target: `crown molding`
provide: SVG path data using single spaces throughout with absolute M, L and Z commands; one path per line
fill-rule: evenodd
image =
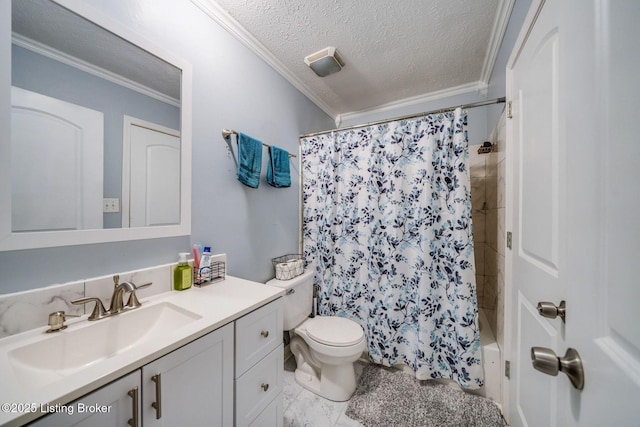
M 177 99 L 164 94 L 134 81 L 85 61 L 52 48 L 46 45 L 15 33 L 12 33 L 12 43 L 18 46 L 80 70 L 116 84 L 173 106 L 181 107 L 181 102 Z
M 377 106 L 372 108 L 341 114 L 336 120 L 336 126 L 340 126 L 340 123 L 349 120 L 357 120 L 374 114 L 387 112 L 404 108 L 408 108 L 434 101 L 458 95 L 476 92 L 482 96 L 486 96 L 487 84 L 481 81 L 475 82 L 424 94 L 395 101 Z
M 489 47 L 486 54 L 480 78 L 480 82 L 488 84 L 490 80 L 498 55 L 508 24 L 515 0 L 502 0 L 500 3 L 498 12 L 494 22 Z
M 274 69 L 317 106 L 333 119 L 337 118 L 338 113 L 316 95 L 261 43 L 213 0 L 190 0 L 194 5 L 200 9 L 207 15 Z
M 486 96 L 489 82 L 506 29 L 515 0 L 501 0 L 498 12 L 494 21 L 489 47 L 486 54 L 480 79 L 476 82 L 416 96 L 381 105 L 368 109 L 340 114 L 317 96 L 259 41 L 213 0 L 189 0 L 196 6 L 269 65 L 334 120 L 337 126 L 344 121 L 368 115 L 416 105 L 448 97 L 472 92 L 476 92 L 482 96 Z

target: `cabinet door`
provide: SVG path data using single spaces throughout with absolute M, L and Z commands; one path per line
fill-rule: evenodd
M 129 425 L 140 426 L 140 382 L 140 369 L 130 374 L 80 398 L 69 404 L 56 406 L 50 405 L 47 410 L 52 413 L 37 420 L 31 425 L 40 427 L 49 426 L 55 427 L 68 426 L 107 427 L 125 426 Z M 133 421 L 134 414 L 138 415 L 137 422 Z M 134 396 L 134 390 L 137 391 L 137 397 Z
M 186 424 L 190 426 L 233 426 L 233 324 L 229 324 L 147 365 L 142 368 L 143 402 L 143 417 L 145 426 L 178 426 Z

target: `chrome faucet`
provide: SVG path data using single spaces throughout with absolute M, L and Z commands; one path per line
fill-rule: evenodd
M 130 281 L 119 283 L 119 275 L 113 275 L 114 285 L 114 290 L 111 299 L 110 307 L 108 311 L 109 315 L 115 315 L 125 310 L 138 308 L 142 305 L 137 298 L 136 293 L 135 295 L 136 290 L 148 287 L 152 284 L 151 282 L 140 285 L 136 285 Z M 125 307 L 123 297 L 125 292 L 129 292 L 130 294 L 128 302 Z
M 136 294 L 136 290 L 148 287 L 153 283 L 149 282 L 138 286 L 130 281 L 119 283 L 119 275 L 113 275 L 114 284 L 114 288 L 109 309 L 105 310 L 102 302 L 99 298 L 91 297 L 81 298 L 71 301 L 74 304 L 84 304 L 90 302 L 95 302 L 94 310 L 87 320 L 92 321 L 115 315 L 127 310 L 138 308 L 142 305 L 137 298 Z M 129 292 L 130 296 L 126 305 L 124 305 L 123 297 L 125 292 Z
M 138 289 L 135 284 L 129 281 L 118 283 L 119 279 L 118 274 L 113 277 L 114 281 L 114 290 L 111 299 L 110 307 L 108 311 L 111 315 L 117 314 L 123 311 L 124 306 L 123 297 L 125 292 L 134 292 Z

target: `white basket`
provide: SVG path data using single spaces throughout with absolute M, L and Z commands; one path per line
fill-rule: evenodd
M 276 279 L 281 280 L 289 280 L 291 279 L 304 273 L 304 264 L 302 259 L 297 259 L 275 264 L 275 271 Z

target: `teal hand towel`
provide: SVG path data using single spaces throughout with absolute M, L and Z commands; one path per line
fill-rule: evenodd
M 237 177 L 240 182 L 252 188 L 258 188 L 259 184 L 262 161 L 262 142 L 242 133 L 238 133 L 238 164 Z
M 270 158 L 268 164 L 266 178 L 268 184 L 276 188 L 289 187 L 291 186 L 289 155 L 287 151 L 274 146 L 269 146 L 269 156 Z

